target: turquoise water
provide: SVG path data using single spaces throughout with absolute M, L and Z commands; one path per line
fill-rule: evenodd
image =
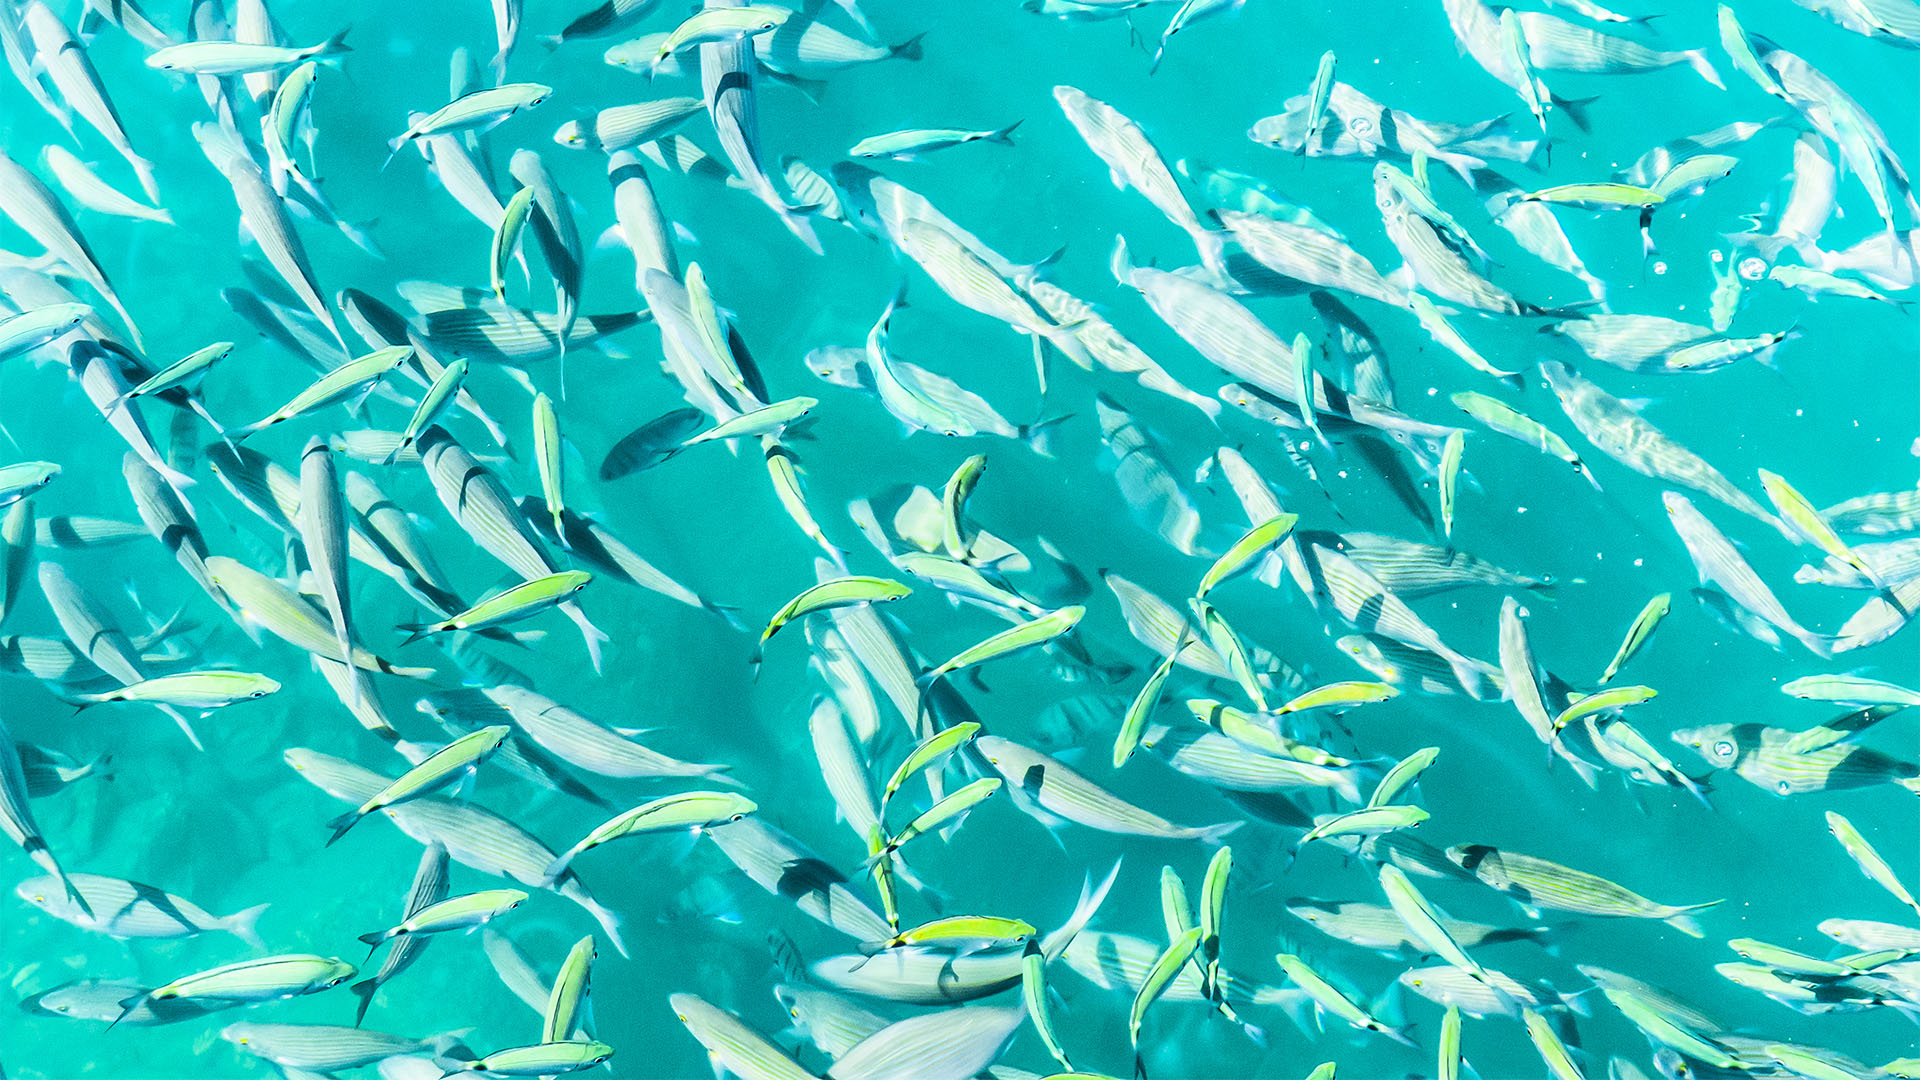
M 1309 452 L 1318 482 L 1291 463 L 1275 430 L 1227 408 L 1214 426 L 1189 405 L 1053 357 L 1043 399 L 1026 337 L 958 304 L 884 240 L 816 216 L 823 254 L 809 253 L 751 193 L 646 164 L 660 206 L 763 374 L 770 399 L 820 399 L 787 444 L 802 462 L 807 504 L 854 573 L 900 578 L 917 591 L 882 611 L 927 666 L 1009 625 L 887 564 L 848 519 L 856 498 L 888 511 L 908 487 L 940 488 L 967 455 L 988 457 L 968 517 L 1044 566 L 1043 537 L 1066 567 L 1006 579 L 1043 608 L 1085 603 L 1076 638 L 1111 670 L 1107 682 L 1057 650 L 996 660 L 953 684 L 988 733 L 1044 749 L 1118 795 L 1185 825 L 1231 821 L 1247 812 L 1144 750 L 1112 769 L 1112 731 L 1158 658 L 1132 637 L 1098 571 L 1112 571 L 1177 604 L 1248 521 L 1211 455 L 1235 448 L 1272 483 L 1301 528 L 1435 542 L 1436 477 L 1403 450 L 1428 520 L 1408 512 L 1348 434 Z M 1162 155 L 1256 175 L 1338 230 L 1383 272 L 1401 264 L 1374 205 L 1368 161 L 1297 155 L 1250 141 L 1246 129 L 1308 91 L 1321 53 L 1336 53 L 1338 80 L 1424 120 L 1468 124 L 1506 114 L 1519 136 L 1538 136 L 1524 104 L 1457 49 L 1441 4 L 1251 4 L 1181 31 L 1152 75 L 1148 55 L 1178 4 L 1151 4 L 1115 21 L 1060 21 L 1005 3 L 867 3 L 880 42 L 926 33 L 923 58 L 850 66 L 820 86 L 758 85 L 759 152 L 770 171 L 790 155 L 825 173 L 862 137 L 903 128 L 1020 126 L 1011 138 L 871 164 L 1017 265 L 1061 253 L 1049 272 L 1203 398 L 1228 381 L 1108 272 L 1116 235 L 1141 267 L 1194 264 L 1193 242 L 1134 191 L 1119 190 L 1053 101 L 1053 86 L 1074 85 L 1137 121 Z M 1594 1077 L 1618 1058 L 1654 1074 L 1649 1044 L 1574 967 L 1594 964 L 1657 984 L 1743 1037 L 1825 1047 L 1874 1066 L 1913 1052 L 1914 975 L 1875 1007 L 1805 1016 L 1720 976 L 1731 938 L 1755 938 L 1823 958 L 1846 951 L 1815 930 L 1828 917 L 1913 924 L 1914 914 L 1861 874 L 1826 830 L 1823 810 L 1846 814 L 1912 889 L 1920 886 L 1911 791 L 1889 784 L 1782 797 L 1721 771 L 1710 803 L 1604 771 L 1595 789 L 1555 764 L 1510 703 L 1409 692 L 1311 721 L 1293 734 L 1378 770 L 1425 746 L 1440 754 L 1409 795 L 1432 816 L 1412 834 L 1432 845 L 1489 844 L 1594 872 L 1665 903 L 1725 902 L 1701 913 L 1702 940 L 1658 922 L 1542 912 L 1551 938 L 1474 948 L 1484 965 L 1573 996 L 1578 1061 Z M 643 324 L 565 357 L 528 361 L 525 378 L 554 399 L 565 444 L 565 502 L 751 629 L 601 575 L 578 599 L 610 639 L 596 673 L 571 623 L 549 612 L 510 629 L 547 631 L 527 648 L 468 638 L 548 696 L 681 760 L 726 764 L 766 822 L 790 833 L 879 904 L 859 871 L 866 843 L 839 821 L 809 740 L 808 717 L 824 688 L 798 625 L 769 640 L 757 677 L 747 661 L 764 620 L 814 580 L 815 547 L 781 507 L 751 438 L 688 450 L 645 473 L 601 482 L 601 458 L 627 432 L 685 402 L 660 370 L 661 332 Z M 306 747 L 397 777 L 411 764 L 359 725 L 296 647 L 249 640 L 154 541 L 42 548 L 135 636 L 179 610 L 187 624 L 164 671 L 231 667 L 271 675 L 283 689 L 196 720 L 202 753 L 150 706 L 111 703 L 74 713 L 64 688 L 12 673 L 2 714 L 11 736 L 113 768 L 31 803 L 41 832 L 66 869 L 148 882 L 221 916 L 262 903 L 265 952 L 363 958 L 357 936 L 396 922 L 421 848 L 384 820 L 369 820 L 329 848 L 324 823 L 346 808 L 286 766 L 287 749 Z M 1343 296 L 1379 339 L 1405 414 L 1459 425 L 1449 393 L 1494 395 L 1563 434 L 1597 474 L 1602 495 L 1558 462 L 1468 423 L 1453 545 L 1555 587 L 1521 596 L 1539 666 L 1586 690 L 1647 598 L 1671 592 L 1673 612 L 1618 680 L 1659 690 L 1626 718 L 1691 774 L 1707 765 L 1667 733 L 1720 722 L 1806 729 L 1846 708 L 1782 695 L 1787 680 L 1842 672 L 1911 685 L 1920 670 L 1911 634 L 1825 659 L 1789 640 L 1777 651 L 1712 619 L 1688 594 L 1698 575 L 1661 508 L 1663 482 L 1631 472 L 1582 439 L 1536 372 L 1517 387 L 1468 369 L 1402 310 Z M 1532 316 L 1449 316 L 1496 366 L 1569 362 L 1764 503 L 1757 469 L 1783 474 L 1817 506 L 1914 487 L 1916 322 L 1906 305 L 1801 292 L 1750 280 L 1729 333 L 1798 332 L 1770 356 L 1699 374 L 1641 375 L 1588 359 Z M 782 931 L 810 961 L 856 944 L 745 878 L 711 841 L 674 834 L 630 838 L 580 857 L 579 876 L 624 922 L 624 957 L 580 908 L 543 890 L 492 924 L 549 979 L 576 938 L 598 932 L 591 1024 L 617 1076 L 699 1077 L 710 1065 L 666 1000 L 690 992 L 738 1016 L 824 1076 L 831 1060 L 787 1028 L 767 934 Z M 1550 167 L 1492 163 L 1520 189 L 1606 179 L 1655 146 L 1739 120 L 1773 124 L 1737 145 L 1732 174 L 1653 216 L 1657 254 L 1644 261 L 1633 213 L 1554 212 L 1615 311 L 1707 323 L 1714 251 L 1782 207 L 1802 117 L 1732 68 L 1707 3 L 1673 4 L 1650 29 L 1605 28 L 1663 49 L 1704 49 L 1728 90 L 1681 66 L 1642 75 L 1540 74 L 1563 99 L 1589 99 L 1589 132 L 1552 112 Z M 459 208 L 409 148 L 381 166 L 409 114 L 446 103 L 450 51 L 490 57 L 495 39 L 485 4 L 276 9 L 290 43 L 314 43 L 350 23 L 352 52 L 321 71 L 312 101 L 316 175 L 341 218 L 366 228 L 383 259 L 310 220 L 297 222 L 323 295 L 353 287 L 403 310 L 401 281 L 487 288 L 490 229 Z M 236 202 L 190 130 L 213 117 L 193 82 L 146 67 L 142 44 L 107 24 L 86 49 L 176 223 L 172 227 L 75 208 L 75 219 L 144 336 L 148 371 L 219 339 L 237 343 L 199 386 L 207 410 L 228 428 L 262 417 L 314 379 L 315 370 L 232 313 L 223 288 L 282 289 L 236 226 Z M 1289 950 L 1412 1035 L 1414 1050 L 1327 1018 L 1318 1034 L 1271 1005 L 1241 1005 L 1265 1046 L 1192 1000 L 1156 1003 L 1141 1034 L 1153 1077 L 1295 1077 L 1330 1059 L 1344 1076 L 1433 1075 L 1441 1009 L 1422 998 L 1376 1000 L 1409 964 L 1324 936 L 1284 911 L 1297 895 L 1384 904 L 1373 864 L 1317 843 L 1288 863 L 1299 830 L 1255 821 L 1236 830 L 1220 950 L 1240 981 L 1284 986 L 1273 954 Z M 1040 824 L 1000 791 L 945 838 L 920 838 L 902 853 L 929 893 L 901 892 L 902 926 L 946 912 L 1021 917 L 1046 932 L 1066 920 L 1083 880 L 1123 865 L 1092 927 L 1165 943 L 1158 875 L 1171 865 L 1195 899 L 1213 846 Z M 615 221 L 603 154 L 554 144 L 553 129 L 606 106 L 700 91 L 695 53 L 652 82 L 599 60 L 622 38 L 672 30 L 685 12 L 669 4 L 615 35 L 544 47 L 577 11 L 531 4 L 507 78 L 551 85 L 551 97 L 484 136 L 504 200 L 513 150 L 536 150 L 570 200 L 588 249 L 581 312 L 641 312 L 630 254 L 594 240 Z M 345 987 L 162 1026 L 132 1027 L 0 1009 L 0 1065 L 18 1077 L 272 1075 L 218 1035 L 233 1021 L 350 1025 L 356 1001 Z M 124 446 L 66 369 L 72 333 L 5 364 L 0 399 L 10 461 L 59 463 L 33 513 L 138 520 L 120 470 Z M 83 977 L 147 985 L 263 954 L 230 935 L 121 941 L 0 897 L 0 975 L 19 998 Z M 1014 439 L 911 434 L 871 396 L 821 382 L 803 360 L 821 346 L 858 347 L 900 281 L 910 301 L 889 328 L 892 355 L 958 381 L 1017 425 L 1057 417 L 1046 457 Z M 479 936 L 453 934 L 380 991 L 364 1026 L 414 1036 L 454 1031 L 476 1055 L 539 1041 L 540 1019 L 496 979 Z M 1884 130 L 1894 155 L 1915 154 L 1916 54 L 1782 1 L 1737 4 L 1743 23 L 1830 75 Z M 414 744 L 445 740 L 414 701 L 488 679 L 393 628 L 440 617 L 358 563 L 349 575 L 358 640 L 432 679 L 372 678 L 392 723 Z M 1334 645 L 1351 628 L 1294 589 L 1240 576 L 1209 597 L 1237 633 L 1318 684 L 1371 676 Z M 1096 391 L 1133 413 L 1200 514 L 1202 554 L 1177 553 L 1123 499 L 1095 416 Z M 186 492 L 211 552 L 284 576 L 288 544 L 213 477 L 198 421 L 177 438 L 166 402 L 140 404 L 160 448 L 200 482 Z M 1801 623 L 1832 635 L 1871 594 L 1793 581 L 1821 552 L 1689 491 Z M 420 466 L 336 459 L 402 506 L 469 601 L 519 580 L 462 533 Z M 526 388 L 497 362 L 476 354 L 466 388 L 509 432 L 509 457 L 468 414 L 441 420 L 517 496 L 540 496 Z M 1101 990 L 1058 962 L 1046 969 L 1055 1027 L 1077 1067 L 1129 1076 L 1128 992 Z M 1433 195 L 1491 254 L 1490 279 L 1543 309 L 1582 303 L 1586 287 L 1517 247 L 1458 176 L 1434 164 Z M 488 763 L 468 796 L 561 851 L 611 813 Z M 0 149 L 46 180 L 41 148 L 62 142 L 123 192 L 140 190 L 125 163 L 84 123 L 77 145 L 10 79 L 0 89 Z M 296 474 L 309 436 L 405 425 L 420 386 L 397 375 L 356 414 L 333 404 L 262 433 L 245 444 Z M 1473 587 L 1409 600 L 1448 645 L 1495 664 L 1502 590 Z M 1544 1066 L 1516 1020 L 1468 1019 L 1465 1055 L 1483 1077 L 1541 1075 Z M 1850 167 L 1815 250 L 1839 252 L 1885 229 Z M 1474 882 L 1415 878 L 1450 916 L 1519 927 L 1528 915 Z M 1298 291 L 1243 299 L 1284 340 L 1328 333 Z M 1247 702 L 1235 684 L 1178 669 L 1155 721 L 1187 727 L 1186 698 Z M 571 771 L 617 810 L 712 782 L 614 779 Z M 28 570 L 4 632 L 58 639 L 63 630 Z M 914 741 L 884 701 L 870 766 L 877 789 Z M 552 312 L 546 270 L 530 233 L 508 300 Z M 1908 716 L 1894 716 L 1860 741 L 1903 762 L 1918 754 Z M 1052 1071 L 1031 1024 L 997 1058 L 1006 1070 Z M 896 830 L 931 800 L 916 779 L 887 817 Z M 513 884 L 456 864 L 454 894 Z M 0 223 L 0 250 L 38 254 L 26 232 Z M 43 873 L 11 848 L 0 859 L 11 882 Z M 678 133 L 720 154 L 704 112 Z M 948 791 L 981 773 L 964 757 L 945 769 Z M 1352 807 L 1296 790 L 1309 814 Z M 927 1009 L 866 999 L 890 1020 Z M 181 38 L 182 11 L 150 13 Z M 820 19 L 857 33 L 831 3 Z M 393 1075 L 438 1075 L 418 1060 Z

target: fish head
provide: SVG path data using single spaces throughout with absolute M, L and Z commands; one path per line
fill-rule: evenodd
M 1717 768 L 1731 768 L 1739 758 L 1741 749 L 1734 724 L 1715 724 L 1675 731 L 1671 736 L 1674 741 L 1691 750 Z

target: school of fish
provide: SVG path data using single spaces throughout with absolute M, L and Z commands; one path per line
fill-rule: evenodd
M 1920 448 L 1920 206 L 1900 154 L 1915 150 L 1920 1 L 1742 0 L 1620 12 L 1589 0 L 1410 0 L 1404 10 L 1275 0 L 676 0 L 433 3 L 367 12 L 262 0 L 0 0 L 0 434 L 0 828 L 8 842 L 0 966 L 21 1007 L 0 1021 L 0 1076 L 624 1076 L 807 1080 L 1373 1076 L 1857 1080 L 1920 1076 L 1919 656 L 1902 632 L 1920 606 L 1920 488 L 1909 483 Z M 1848 380 L 1905 430 L 1821 414 L 1779 439 L 1762 432 L 1821 380 Z M 1075 45 L 1044 69 L 967 78 L 1011 36 Z M 1280 32 L 1287 60 L 1229 71 L 1228 41 Z M 1904 101 L 1849 90 L 1882 70 L 1904 75 Z M 1776 407 L 1764 420 L 1724 389 L 1747 377 Z

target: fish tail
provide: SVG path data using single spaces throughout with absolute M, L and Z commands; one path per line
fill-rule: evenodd
M 1704 49 L 1697 49 L 1684 52 L 1687 64 L 1707 82 L 1719 89 L 1726 90 L 1725 84 L 1711 63 Z
M 345 42 L 345 38 L 352 27 L 344 27 L 319 46 L 313 53 L 314 58 L 323 59 L 334 57 L 353 51 Z
M 375 949 L 387 939 L 387 933 L 383 931 L 377 931 L 358 935 L 358 940 L 364 944 L 368 944 Z M 372 956 L 372 949 L 368 955 Z
M 1024 117 L 992 132 L 988 135 L 985 141 L 995 142 L 1009 145 L 1013 145 L 1012 134 L 1024 121 Z
M 1049 962 L 1059 957 L 1097 913 L 1117 877 L 1122 862 L 1117 860 L 1105 879 L 1096 887 L 1089 875 L 1084 881 L 1082 892 L 1073 912 L 1064 924 L 1046 937 L 1041 944 L 1043 954 Z
M 620 916 L 592 899 L 583 895 L 577 901 L 595 920 L 623 958 L 630 955 L 621 933 L 622 920 Z
M 1052 458 L 1050 442 L 1055 428 L 1073 416 L 1069 413 L 1050 418 L 1043 419 L 1021 427 L 1017 431 L 1018 436 L 1037 456 Z
M 1674 910 L 1664 921 L 1693 938 L 1703 938 L 1704 934 L 1696 918 L 1690 913 L 1699 911 L 1716 906 L 1724 902 L 1721 898 L 1703 903 L 1684 906 Z
M 889 49 L 889 58 L 897 58 L 912 61 L 923 59 L 922 39 L 926 36 L 926 31 L 913 36 Z
M 161 710 L 172 718 L 185 735 L 196 750 L 204 752 L 204 747 L 193 727 L 191 722 L 187 717 L 170 706 L 160 705 Z
M 264 903 L 243 910 L 220 920 L 221 928 L 238 937 L 253 948 L 264 950 L 265 944 L 257 932 L 256 925 L 260 917 L 271 905 Z
M 75 902 L 90 920 L 96 918 L 90 905 L 65 872 L 53 859 L 51 853 L 42 847 L 39 852 L 47 854 L 45 865 L 60 877 L 68 897 Z
M 364 1021 L 364 1017 L 370 1006 L 379 985 L 379 979 L 367 979 L 352 985 L 350 989 L 355 996 L 359 999 L 355 1014 L 354 1027 L 358 1028 Z
M 601 642 L 611 641 L 611 637 L 595 625 L 578 605 L 570 601 L 560 607 L 579 627 L 594 673 L 599 674 L 602 668 Z
M 330 846 L 344 836 L 362 816 L 360 811 L 356 809 L 336 817 L 327 822 L 327 826 L 334 830 L 332 834 L 326 842 L 326 846 Z
M 157 206 L 161 202 L 151 162 L 133 155 L 128 155 L 127 160 L 135 172 L 140 185 L 150 202 Z
M 537 883 L 542 887 L 551 887 L 565 874 L 573 859 L 581 850 L 577 846 L 553 859 L 542 872 L 541 881 Z

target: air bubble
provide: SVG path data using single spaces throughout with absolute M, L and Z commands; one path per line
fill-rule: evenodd
M 1652 267 L 1652 273 L 1657 276 L 1665 275 L 1669 269 L 1668 264 L 1664 261 L 1656 261 Z
M 1748 257 L 1740 262 L 1738 266 L 1738 273 L 1744 279 L 1750 281 L 1758 281 L 1766 275 L 1768 267 L 1764 260 L 1758 257 Z

